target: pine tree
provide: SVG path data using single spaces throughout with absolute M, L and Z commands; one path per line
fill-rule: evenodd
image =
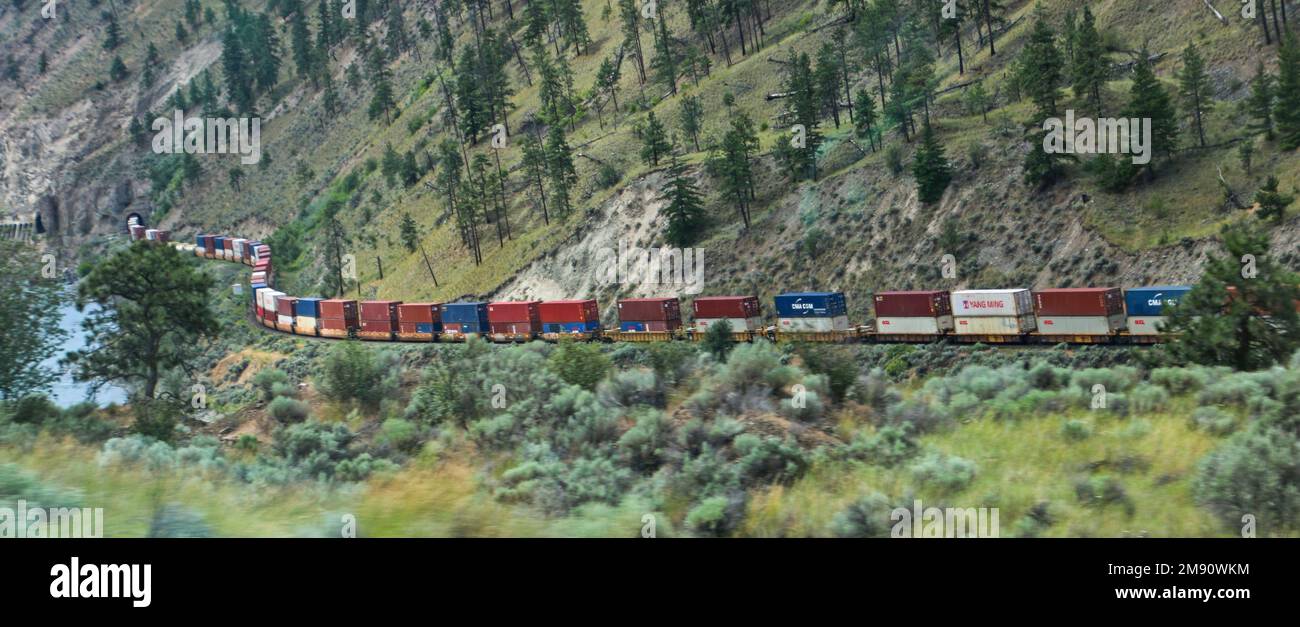
M 1276 94 L 1274 77 L 1266 72 L 1263 61 L 1261 59 L 1257 65 L 1256 73 L 1251 82 L 1251 92 L 1245 104 L 1248 113 L 1251 121 L 1249 128 L 1255 134 L 1264 134 L 1267 140 L 1273 140 L 1275 136 L 1275 129 L 1273 112 Z
M 315 64 L 317 58 L 304 12 L 300 10 L 294 13 L 291 17 L 290 31 L 292 53 L 298 77 L 310 77 L 315 84 L 317 75 Z
M 1278 190 L 1279 182 L 1276 176 L 1270 175 L 1263 186 L 1255 193 L 1253 200 L 1259 207 L 1257 214 L 1260 219 L 1272 221 L 1279 224 L 1285 216 L 1286 208 L 1294 202 L 1295 196 L 1282 193 Z
M 258 14 L 252 21 L 247 39 L 247 57 L 252 64 L 253 81 L 260 92 L 269 93 L 278 81 L 278 74 L 281 62 L 279 40 L 269 16 L 265 14 Z
M 919 201 L 927 204 L 939 201 L 942 197 L 952 178 L 951 168 L 946 158 L 943 146 L 936 138 L 930 125 L 926 124 L 923 132 L 921 145 L 917 149 L 913 165 L 913 174 L 916 180 Z
M 158 49 L 151 41 L 147 48 L 141 79 L 142 84 L 145 89 L 149 89 L 153 85 L 155 78 L 155 68 L 159 66 L 160 62 Z M 42 53 L 42 61 L 44 58 L 44 53 Z
M 817 128 L 820 100 L 813 77 L 810 57 L 806 54 L 797 54 L 792 50 L 787 66 L 785 91 L 791 94 L 789 98 L 792 116 L 792 124 L 802 126 L 802 134 L 796 134 L 784 142 L 778 142 L 779 151 L 777 155 L 785 155 L 786 168 L 798 177 L 806 177 L 814 182 L 817 178 L 816 156 L 823 139 Z
M 706 161 L 709 174 L 719 180 L 719 188 L 722 196 L 734 202 L 746 229 L 750 227 L 749 203 L 753 200 L 754 177 L 752 163 L 752 157 L 760 148 L 759 138 L 749 117 L 744 112 L 731 117 L 731 125 L 720 143 L 711 146 L 709 159 Z
M 704 113 L 702 105 L 698 97 L 694 95 L 687 95 L 682 98 L 680 105 L 680 114 L 682 131 L 691 138 L 696 151 L 700 151 L 699 140 L 699 134 Z
M 419 236 L 416 224 L 413 218 L 408 213 L 404 212 L 400 224 L 400 236 L 404 246 L 408 252 L 413 253 L 416 251 L 419 241 Z
M 128 70 L 120 56 L 115 56 L 110 66 L 109 75 L 114 82 L 119 82 L 125 79 L 128 74 Z
M 1177 123 L 1176 110 L 1170 96 L 1154 73 L 1150 58 L 1150 53 L 1144 48 L 1140 53 L 1140 59 L 1134 70 L 1129 102 L 1124 112 L 1125 117 L 1151 120 L 1152 136 L 1151 152 L 1157 154 L 1171 155 L 1177 144 Z M 1155 174 L 1155 159 L 1145 166 L 1149 178 Z
M 530 133 L 525 133 L 522 144 L 522 166 L 525 172 L 525 176 L 536 189 L 542 210 L 545 224 L 549 224 L 549 215 L 546 203 L 546 195 L 544 182 L 547 176 L 547 162 L 545 150 L 540 140 Z
M 877 113 L 874 99 L 871 98 L 865 89 L 859 89 L 856 95 L 854 104 L 855 110 L 854 119 L 855 133 L 857 137 L 867 139 L 872 150 L 877 151 L 875 126 L 877 122 Z
M 181 22 L 177 21 L 175 27 L 175 38 L 179 43 L 183 44 L 187 43 L 188 37 L 188 33 Z
M 657 167 L 659 160 L 669 152 L 671 147 L 668 141 L 666 128 L 658 121 L 653 110 L 648 113 L 646 124 L 641 128 L 641 137 L 643 145 L 641 152 L 642 161 L 647 165 Z
M 665 237 L 668 243 L 676 247 L 688 246 L 695 241 L 704 222 L 704 211 L 702 197 L 686 170 L 686 166 L 679 158 L 676 150 L 670 148 L 667 172 L 667 179 L 660 195 L 668 203 L 664 210 L 668 222 Z
M 106 13 L 108 21 L 105 33 L 105 39 L 103 43 L 103 49 L 110 51 L 116 50 L 122 44 L 122 37 L 120 27 L 117 21 L 116 16 L 112 13 Z
M 840 107 L 839 92 L 840 78 L 839 55 L 829 42 L 822 45 L 817 56 L 817 63 L 813 78 L 818 102 L 818 108 L 821 115 L 830 114 L 837 128 L 840 126 Z
M 547 175 L 550 182 L 556 210 L 561 217 L 567 216 L 572 208 L 571 194 L 577 182 L 577 177 L 572 158 L 572 150 L 567 143 L 563 129 L 556 123 L 549 128 L 545 150 L 547 165 Z
M 1017 63 L 1018 79 L 1034 103 L 1036 117 L 1043 119 L 1058 116 L 1059 89 L 1064 80 L 1063 71 L 1064 64 L 1059 50 L 1056 44 L 1056 36 L 1045 17 L 1040 14 L 1036 18 L 1027 42 L 1022 51 Z
M 1280 146 L 1285 150 L 1294 150 L 1300 146 L 1300 47 L 1293 36 L 1288 35 L 1279 53 L 1279 74 L 1276 86 L 1276 100 L 1274 115 Z
M 43 75 L 45 74 L 48 68 L 48 61 L 47 56 L 45 51 L 42 51 L 39 56 L 38 61 L 38 74 Z
M 1075 35 L 1073 60 L 1071 73 L 1073 78 L 1072 86 L 1075 98 L 1086 98 L 1096 112 L 1102 112 L 1102 94 L 1108 75 L 1109 67 L 1101 37 L 1096 28 L 1095 19 L 1089 8 L 1085 7 L 1082 16 L 1082 20 Z
M 623 45 L 625 50 L 629 50 L 634 54 L 637 64 L 639 82 L 643 87 L 646 80 L 644 57 L 640 35 L 641 27 L 641 5 L 635 0 L 618 0 L 621 23 L 621 30 L 624 38 Z
M 390 81 L 390 75 L 387 68 L 387 63 L 382 50 L 378 47 L 374 47 L 367 59 L 367 70 L 373 90 L 371 100 L 368 107 L 368 117 L 373 120 L 383 115 L 386 122 L 391 122 L 391 112 L 396 106 L 393 90 Z M 360 15 L 360 7 L 357 14 Z
M 1180 93 L 1184 110 L 1188 112 L 1199 139 L 1199 144 L 1203 149 L 1206 145 L 1204 118 L 1214 107 L 1209 78 L 1205 68 L 1205 64 L 1194 44 L 1189 44 L 1184 53 L 1183 58 L 1184 65 L 1183 70 L 1179 75 Z
M 663 7 L 659 8 L 660 15 L 656 21 L 657 25 L 656 34 L 654 41 L 656 55 L 651 64 L 654 71 L 656 81 L 668 88 L 671 94 L 676 95 L 677 91 L 676 83 L 679 70 L 680 60 L 673 49 L 672 40 L 666 25 L 666 17 L 663 13 Z
M 619 106 L 617 98 L 617 86 L 621 76 L 621 65 L 615 63 L 612 57 L 607 56 L 602 61 L 597 73 L 596 82 L 597 92 L 603 94 L 607 94 L 611 99 L 614 105 L 615 113 L 619 112 Z
M 1271 253 L 1269 236 L 1248 222 L 1224 228 L 1223 245 L 1226 254 L 1213 256 L 1203 265 L 1202 279 L 1169 313 L 1164 331 L 1180 338 L 1169 347 L 1175 357 L 1189 362 L 1211 365 L 1227 365 L 1243 371 L 1266 368 L 1291 356 L 1300 346 L 1300 321 L 1294 304 L 1300 300 L 1300 277 L 1280 264 Z M 1243 272 L 1243 259 L 1252 256 L 1255 266 L 1252 273 Z
M 249 69 L 235 29 L 229 29 L 223 36 L 222 67 L 226 85 L 227 97 L 238 113 L 247 113 L 253 110 L 253 98 L 252 83 Z

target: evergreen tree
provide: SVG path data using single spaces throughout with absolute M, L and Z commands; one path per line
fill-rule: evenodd
M 1275 88 L 1275 78 L 1265 71 L 1264 64 L 1261 59 L 1257 65 L 1256 73 L 1251 82 L 1251 92 L 1245 103 L 1251 122 L 1249 127 L 1252 132 L 1258 134 L 1263 133 L 1267 140 L 1273 140 L 1275 136 L 1274 129 L 1274 118 L 1273 113 L 1276 93 Z
M 608 56 L 603 59 L 597 72 L 596 83 L 596 89 L 599 94 L 607 94 L 614 104 L 616 114 L 619 110 L 617 95 L 617 86 L 621 76 L 621 65 L 614 62 L 613 58 Z
M 1074 40 L 1072 70 L 1071 69 L 1073 91 L 1076 98 L 1086 98 L 1096 112 L 1102 112 L 1102 93 L 1108 77 L 1109 67 L 1101 37 L 1096 28 L 1095 19 L 1089 8 L 1085 7 Z
M 155 45 L 151 41 L 147 48 L 141 79 L 142 84 L 145 89 L 152 87 L 155 79 L 155 68 L 160 65 L 159 53 Z M 44 53 L 42 53 L 42 61 L 44 58 Z
M 15 400 L 29 393 L 45 389 L 58 378 L 55 369 L 40 366 L 43 362 L 60 354 L 68 334 L 60 325 L 60 316 L 49 315 L 66 303 L 62 281 L 42 273 L 42 251 L 23 242 L 0 239 L 0 285 L 5 286 L 0 292 L 0 400 Z
M 641 129 L 641 137 L 643 145 L 641 151 L 642 160 L 646 165 L 657 167 L 659 160 L 670 152 L 671 146 L 668 141 L 667 132 L 663 125 L 658 121 L 653 110 L 648 113 L 646 124 Z
M 702 197 L 686 170 L 686 166 L 678 157 L 676 150 L 670 148 L 667 178 L 661 192 L 662 198 L 668 203 L 664 209 L 668 222 L 665 238 L 670 245 L 677 247 L 688 246 L 695 241 L 704 222 L 704 211 Z
M 177 42 L 183 44 L 187 43 L 189 33 L 187 31 L 184 27 L 181 22 L 177 21 L 175 27 L 174 35 Z
M 120 56 L 115 56 L 110 66 L 109 75 L 114 82 L 119 82 L 125 79 L 128 74 L 128 70 Z
M 830 42 L 822 45 L 818 52 L 816 69 L 814 70 L 813 83 L 815 87 L 820 115 L 830 114 L 837 128 L 840 126 L 840 110 L 839 89 L 841 72 L 839 62 L 839 55 Z
M 1194 44 L 1189 44 L 1183 55 L 1183 70 L 1178 76 L 1180 87 L 1180 94 L 1184 110 L 1188 112 L 1202 148 L 1206 146 L 1206 140 L 1204 126 L 1204 118 L 1214 107 L 1209 77 L 1205 69 L 1205 64 Z
M 1276 86 L 1276 104 L 1274 110 L 1274 115 L 1280 146 L 1285 150 L 1294 150 L 1300 146 L 1300 45 L 1296 44 L 1294 37 L 1287 35 L 1285 44 L 1279 50 L 1279 74 Z
M 396 105 L 385 58 L 382 51 L 379 47 L 373 47 L 372 53 L 367 62 L 367 69 L 373 90 L 371 100 L 368 107 L 368 115 L 371 120 L 376 119 L 382 115 L 386 122 L 391 122 L 391 114 Z
M 661 5 L 658 10 L 660 14 L 657 23 L 656 35 L 654 41 L 656 55 L 652 62 L 652 67 L 657 82 L 665 86 L 674 96 L 677 92 L 676 82 L 679 71 L 680 60 L 673 49 L 671 37 L 667 29 L 665 11 Z
M 1259 206 L 1257 216 L 1263 220 L 1270 220 L 1278 224 L 1284 219 L 1286 208 L 1294 202 L 1295 196 L 1282 193 L 1278 190 L 1279 182 L 1276 176 L 1270 175 L 1263 186 L 1255 193 L 1253 200 Z
M 563 129 L 556 123 L 549 128 L 545 150 L 548 179 L 550 183 L 557 213 L 562 217 L 567 216 L 572 208 L 572 192 L 577 183 L 577 177 L 572 158 L 572 151 L 567 142 Z
M 936 138 L 930 125 L 926 123 L 922 137 L 922 142 L 916 152 L 913 165 L 913 174 L 916 180 L 919 200 L 923 203 L 934 203 L 941 199 L 952 178 L 951 168 L 946 158 L 943 146 Z
M 103 49 L 110 51 L 116 50 L 122 44 L 122 37 L 121 30 L 116 18 L 115 14 L 110 12 L 105 14 L 107 16 L 108 22 L 105 33 L 105 39 L 103 43 Z
M 38 61 L 38 74 L 43 75 L 45 74 L 48 68 L 48 61 L 46 52 L 42 51 L 39 56 Z
M 291 50 L 298 76 L 303 77 L 310 77 L 315 84 L 317 75 L 315 63 L 318 57 L 312 43 L 311 35 L 304 12 L 300 10 L 293 13 L 290 24 Z
M 225 80 L 227 97 L 238 113 L 247 113 L 253 111 L 253 92 L 250 68 L 249 68 L 236 31 L 233 27 L 223 35 L 222 67 Z
M 400 236 L 404 246 L 408 252 L 413 253 L 417 250 L 419 240 L 419 236 L 416 224 L 414 220 L 409 214 L 404 212 L 400 224 Z
M 872 150 L 877 150 L 876 143 L 876 134 L 875 127 L 877 123 L 877 113 L 874 99 L 871 98 L 865 89 L 859 89 L 855 97 L 854 106 L 855 110 L 854 119 L 855 133 L 857 137 L 867 139 Z
M 1064 79 L 1063 72 L 1064 63 L 1056 43 L 1056 36 L 1045 17 L 1040 14 L 1036 18 L 1027 42 L 1022 51 L 1017 63 L 1017 70 L 1019 81 L 1034 103 L 1036 116 L 1042 119 L 1058 116 L 1059 90 Z
M 797 54 L 792 50 L 786 73 L 786 92 L 791 94 L 789 98 L 792 116 L 792 124 L 802 126 L 802 133 L 795 131 L 790 139 L 778 142 L 778 155 L 785 161 L 787 169 L 798 177 L 805 177 L 815 181 L 817 177 L 816 156 L 823 139 L 817 128 L 820 100 L 813 77 L 810 58 L 807 54 Z
M 711 147 L 709 159 L 706 161 L 710 175 L 718 179 L 721 195 L 734 202 L 746 229 L 750 228 L 750 215 L 749 206 L 754 197 L 754 176 L 752 162 L 753 155 L 760 149 L 760 142 L 751 120 L 746 114 L 740 113 L 731 117 L 731 125 L 720 143 Z
M 618 0 L 621 23 L 621 29 L 624 39 L 623 43 L 624 49 L 629 51 L 634 55 L 637 65 L 639 82 L 643 87 L 646 80 L 644 57 L 640 35 L 641 27 L 641 5 L 635 0 Z
M 1223 233 L 1223 244 L 1226 254 L 1213 256 L 1204 266 L 1201 280 L 1169 313 L 1164 331 L 1176 335 L 1179 339 L 1169 347 L 1175 356 L 1189 362 L 1212 365 L 1227 365 L 1243 371 L 1265 368 L 1290 357 L 1300 346 L 1300 324 L 1295 305 L 1300 299 L 1300 277 L 1289 271 L 1271 255 L 1268 235 L 1247 223 L 1226 227 Z M 1246 262 L 1254 262 L 1252 271 L 1246 272 Z
M 1176 110 L 1170 96 L 1154 73 L 1149 52 L 1144 48 L 1140 53 L 1140 59 L 1134 70 L 1129 102 L 1124 112 L 1125 117 L 1151 120 L 1152 136 L 1151 150 L 1153 154 L 1171 155 L 1177 144 L 1177 125 Z M 1155 158 L 1145 166 L 1149 178 L 1155 174 Z
M 700 149 L 699 142 L 699 135 L 704 114 L 702 105 L 698 97 L 694 95 L 687 95 L 682 98 L 680 105 L 680 114 L 682 130 L 686 135 L 690 137 L 697 153 Z
M 278 81 L 278 74 L 281 62 L 279 40 L 269 16 L 265 14 L 259 14 L 252 20 L 247 39 L 247 56 L 252 65 L 254 84 L 263 93 L 269 93 Z
M 546 203 L 546 196 L 544 182 L 547 176 L 547 162 L 545 149 L 539 139 L 531 133 L 525 133 L 522 144 L 522 166 L 531 185 L 535 186 L 543 213 L 545 223 L 549 225 L 549 215 Z

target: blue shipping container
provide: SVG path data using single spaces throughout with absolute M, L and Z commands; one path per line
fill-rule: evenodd
M 775 301 L 778 317 L 785 318 L 816 317 L 835 317 L 847 315 L 846 301 L 843 292 L 806 292 L 781 294 L 775 297 Z
M 295 305 L 294 312 L 296 316 L 315 318 L 319 318 L 319 303 L 321 299 L 317 298 L 300 298 Z
M 620 327 L 620 331 L 635 332 L 642 332 L 646 331 L 646 326 L 644 322 L 621 322 Z
M 601 327 L 599 321 L 588 321 L 590 322 L 554 323 L 546 323 L 542 325 L 544 333 L 589 333 L 599 331 Z
M 195 243 L 197 247 L 203 247 L 204 243 L 205 235 L 201 234 L 197 234 L 195 239 Z
M 1154 287 L 1130 288 L 1125 291 L 1125 305 L 1128 316 L 1160 316 L 1165 315 L 1164 306 L 1176 304 L 1191 288 L 1190 286 L 1158 286 Z
M 443 304 L 440 320 L 444 323 L 477 324 L 480 330 L 473 332 L 480 332 L 488 327 L 487 302 L 459 302 Z
M 421 333 L 430 334 L 435 332 L 434 325 L 433 323 L 416 323 L 416 332 Z

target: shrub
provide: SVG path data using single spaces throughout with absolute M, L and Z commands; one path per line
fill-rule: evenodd
M 1164 388 L 1172 394 L 1179 395 L 1199 390 L 1203 388 L 1206 382 L 1205 370 L 1198 368 L 1157 368 L 1151 371 L 1150 378 L 1151 382 Z
M 782 399 L 780 403 L 780 414 L 788 419 L 804 422 L 812 422 L 822 417 L 825 408 L 820 396 L 816 391 L 809 389 L 803 389 L 797 390 L 792 398 Z
M 831 530 L 836 536 L 845 538 L 888 537 L 893 526 L 891 515 L 893 508 L 886 496 L 874 492 L 852 502 L 843 510 L 836 514 L 831 524 Z
M 688 513 L 686 520 L 687 525 L 700 533 L 715 536 L 722 536 L 731 530 L 738 515 L 730 500 L 725 497 L 718 496 L 704 499 Z
M 671 423 L 663 413 L 658 411 L 645 411 L 637 420 L 636 425 L 624 433 L 618 441 L 618 447 L 626 464 L 637 471 L 652 471 L 662 463 L 672 435 Z
M 380 385 L 384 374 L 370 350 L 358 341 L 350 340 L 334 344 L 326 354 L 321 370 L 321 388 L 326 395 L 335 400 L 354 400 L 369 404 L 373 404 L 383 397 L 384 391 Z
M 733 446 L 738 456 L 741 480 L 748 485 L 755 485 L 771 483 L 788 483 L 799 477 L 809 465 L 809 460 L 801 448 L 788 435 L 784 440 L 772 436 L 762 437 L 746 433 L 736 437 Z
M 706 330 L 703 341 L 703 347 L 719 361 L 725 362 L 734 344 L 734 338 L 730 322 L 723 320 L 710 325 Z
M 1233 415 L 1215 406 L 1197 407 L 1191 415 L 1191 421 L 1194 427 L 1215 435 L 1226 435 L 1235 430 L 1236 420 Z
M 137 399 L 133 405 L 133 409 L 136 417 L 133 426 L 134 430 L 143 436 L 150 437 L 163 442 L 171 442 L 176 435 L 176 427 L 184 413 L 184 406 L 177 402 L 164 399 Z
M 1091 507 L 1104 508 L 1111 505 L 1121 505 L 1130 517 L 1136 509 L 1134 504 L 1119 480 L 1105 475 L 1100 475 L 1076 482 L 1075 489 L 1077 499 L 1082 503 Z
M 1128 366 L 1116 366 L 1111 368 L 1088 368 L 1075 372 L 1071 377 L 1071 386 L 1091 392 L 1095 385 L 1103 385 L 1107 393 L 1125 392 L 1139 377 L 1136 369 Z
M 60 409 L 45 396 L 40 394 L 27 394 L 14 403 L 11 420 L 19 424 L 42 424 L 51 419 L 60 416 Z
M 389 418 L 382 423 L 378 437 L 381 442 L 396 450 L 407 452 L 411 452 L 419 446 L 420 440 L 419 428 L 412 422 L 399 418 Z
M 1267 390 L 1256 380 L 1247 376 L 1242 376 L 1246 373 L 1236 373 L 1220 379 L 1206 386 L 1198 395 L 1198 404 L 1203 405 L 1235 405 L 1245 407 L 1252 399 L 1267 396 Z
M 862 460 L 872 464 L 888 467 L 893 466 L 909 458 L 918 446 L 910 436 L 906 425 L 892 425 L 883 427 L 874 434 L 869 436 L 857 435 L 845 450 L 849 457 Z
M 305 420 L 310 414 L 310 408 L 306 403 L 284 396 L 278 396 L 273 399 L 268 407 L 268 414 L 277 421 L 283 424 L 301 422 Z
M 693 359 L 697 353 L 695 345 L 683 342 L 658 342 L 650 345 L 648 352 L 648 360 L 657 378 L 667 385 L 675 385 L 684 379 L 690 371 Z
M 850 397 L 858 402 L 871 407 L 879 412 L 885 411 L 888 407 L 901 401 L 901 395 L 889 385 L 889 381 L 883 370 L 876 368 L 866 374 L 859 376 L 849 393 Z
M 1092 434 L 1092 429 L 1086 421 L 1075 419 L 1070 419 L 1063 421 L 1060 432 L 1062 437 L 1069 441 L 1080 441 L 1088 439 Z
M 605 406 L 627 408 L 639 405 L 662 407 L 664 399 L 653 371 L 649 370 L 634 369 L 619 372 L 598 384 L 597 397 Z
M 906 425 L 910 433 L 920 434 L 929 432 L 948 422 L 948 417 L 940 405 L 914 399 L 905 401 L 890 408 L 885 416 L 890 424 L 897 424 Z
M 612 366 L 610 361 L 596 345 L 572 341 L 562 341 L 550 357 L 549 366 L 564 381 L 572 385 L 577 385 L 589 390 L 594 390 L 598 382 L 605 378 Z
M 1163 387 L 1147 384 L 1138 384 L 1129 394 L 1132 409 L 1135 413 L 1148 414 L 1162 411 L 1168 406 L 1169 394 Z
M 151 520 L 147 538 L 203 538 L 212 537 L 213 532 L 202 515 L 179 504 L 172 503 L 161 506 L 155 511 Z
M 275 391 L 275 386 L 280 385 L 289 385 L 289 378 L 288 374 L 281 370 L 276 368 L 264 368 L 255 374 L 251 381 L 253 385 L 260 393 L 262 398 L 269 401 L 279 395 Z
M 1294 529 L 1300 508 L 1300 440 L 1292 433 L 1273 427 L 1254 425 L 1249 429 L 1235 434 L 1201 460 L 1192 487 L 1195 498 L 1215 513 L 1227 527 L 1240 527 L 1246 514 L 1254 515 L 1260 531 L 1276 532 Z
M 965 488 L 974 478 L 976 470 L 975 463 L 960 457 L 935 453 L 931 453 L 911 467 L 911 472 L 914 479 L 920 483 L 933 486 L 945 492 L 954 492 Z
M 835 401 L 842 401 L 850 388 L 858 378 L 859 372 L 851 354 L 847 351 L 841 348 L 815 344 L 799 344 L 796 350 L 808 370 L 826 378 L 831 396 Z

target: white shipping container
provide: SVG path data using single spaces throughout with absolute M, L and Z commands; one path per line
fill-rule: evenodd
M 1033 315 L 1023 315 L 1021 316 L 992 316 L 958 317 L 954 318 L 956 334 L 961 335 L 1017 335 L 1035 330 L 1035 320 Z
M 235 239 L 232 251 L 235 260 L 242 260 L 243 256 L 243 247 L 247 240 L 241 239 Z
M 952 316 L 941 316 L 939 317 L 884 317 L 876 319 L 876 333 L 881 334 L 938 334 L 953 330 L 954 325 Z
M 1133 316 L 1126 319 L 1126 327 L 1129 333 L 1133 335 L 1157 335 L 1161 333 L 1159 326 L 1165 322 L 1167 318 L 1164 316 Z
M 695 321 L 697 331 L 706 331 L 710 324 L 717 323 L 725 320 L 729 323 L 732 331 L 737 332 L 749 330 L 755 330 L 761 328 L 761 319 L 757 317 L 749 318 L 722 318 L 716 319 L 702 318 Z
M 289 326 L 293 324 L 294 320 L 294 316 L 281 315 L 277 315 L 277 324 L 284 326 Z
M 314 331 L 317 326 L 317 321 L 315 317 L 297 316 L 294 319 L 298 329 L 304 331 Z
M 1124 321 L 1124 316 L 1120 314 L 1109 316 L 1037 316 L 1036 321 L 1039 335 L 1108 335 L 1122 328 Z
M 263 293 L 263 309 L 265 310 L 276 311 L 276 298 L 286 295 L 284 293 L 274 290 L 265 290 Z
M 780 318 L 778 322 L 778 330 L 785 332 L 823 332 L 849 329 L 849 323 L 846 315 L 836 317 L 812 317 L 790 318 Z
M 158 229 L 147 229 L 145 232 L 145 239 L 151 241 L 157 240 Z
M 1033 303 L 1031 291 L 1027 289 L 998 289 L 994 290 L 966 290 L 956 291 L 951 294 L 952 313 L 954 317 L 993 316 L 1019 316 L 1033 313 Z

